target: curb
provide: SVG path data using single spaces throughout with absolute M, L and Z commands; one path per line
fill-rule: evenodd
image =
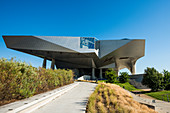
M 30 113 L 39 108 L 43 106 L 57 97 L 58 97 L 70 90 L 78 85 L 80 83 L 75 83 L 73 84 L 72 84 L 69 86 L 65 88 L 55 92 L 55 93 L 49 95 L 38 100 L 36 100 L 30 103 L 17 108 L 11 111 L 6 112 L 8 113 L 18 113 L 16 112 L 22 113 L 26 113 L 24 112 Z

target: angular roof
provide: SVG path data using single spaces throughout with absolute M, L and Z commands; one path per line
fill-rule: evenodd
M 66 66 L 68 68 L 79 68 L 98 67 L 96 68 L 111 66 L 115 65 L 115 59 L 117 59 L 121 63 L 120 67 L 122 68 L 126 67 L 127 63 L 132 60 L 135 61 L 141 57 L 144 56 L 145 52 L 145 40 L 101 40 L 95 41 L 95 38 L 89 37 L 72 37 L 50 36 L 3 36 L 3 38 L 5 42 L 7 47 L 16 50 L 23 52 L 43 58 L 46 57 L 49 61 L 53 58 L 55 58 L 58 63 L 58 67 L 62 67 Z M 89 46 L 93 48 L 88 48 L 87 44 L 93 44 Z M 82 38 L 85 44 L 85 45 L 82 46 Z M 94 41 L 90 42 L 92 38 L 92 41 L 94 38 Z

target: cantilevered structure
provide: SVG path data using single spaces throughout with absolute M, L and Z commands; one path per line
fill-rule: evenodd
M 96 38 L 90 37 L 72 37 L 52 36 L 3 36 L 3 38 L 8 48 L 12 49 L 26 53 L 43 58 L 44 59 L 43 63 L 43 67 L 46 68 L 46 60 L 52 60 L 51 67 L 53 70 L 55 67 L 60 68 L 66 68 L 73 69 L 78 76 L 87 75 L 91 75 L 93 80 L 95 77 L 102 78 L 103 74 L 101 73 L 104 71 L 108 68 L 114 68 L 117 72 L 121 69 L 125 68 L 129 69 L 132 74 L 135 74 L 135 64 L 138 59 L 144 56 L 145 52 L 145 40 L 137 39 L 129 40 L 131 39 L 113 40 L 97 40 Z

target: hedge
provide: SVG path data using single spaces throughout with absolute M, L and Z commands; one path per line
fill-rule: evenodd
M 10 61 L 4 58 L 3 58 L 1 59 L 0 60 L 0 105 L 4 104 L 4 102 L 12 100 L 17 100 L 27 98 L 39 93 L 54 89 L 73 82 L 73 73 L 71 70 L 59 69 L 55 70 L 42 68 L 41 67 L 37 68 L 20 61 L 16 61 L 12 59 Z

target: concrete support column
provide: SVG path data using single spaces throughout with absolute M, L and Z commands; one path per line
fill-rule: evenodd
M 100 79 L 103 79 L 102 72 L 102 68 L 100 68 Z
M 95 68 L 92 68 L 92 79 L 95 79 Z
M 135 73 L 135 63 L 132 63 L 130 67 L 130 70 L 133 76 Z
M 118 76 L 119 71 L 118 67 L 117 69 L 116 67 L 114 70 Z
M 51 69 L 55 70 L 54 69 L 55 63 L 55 59 L 52 59 L 51 65 Z
M 119 67 L 118 58 L 115 58 L 115 69 L 114 69 L 117 75 L 118 75 L 119 71 Z
M 129 61 L 131 62 L 128 63 L 128 68 L 132 75 L 136 74 L 135 73 L 135 68 L 136 60 L 133 59 Z
M 42 67 L 46 69 L 46 58 L 44 58 Z

